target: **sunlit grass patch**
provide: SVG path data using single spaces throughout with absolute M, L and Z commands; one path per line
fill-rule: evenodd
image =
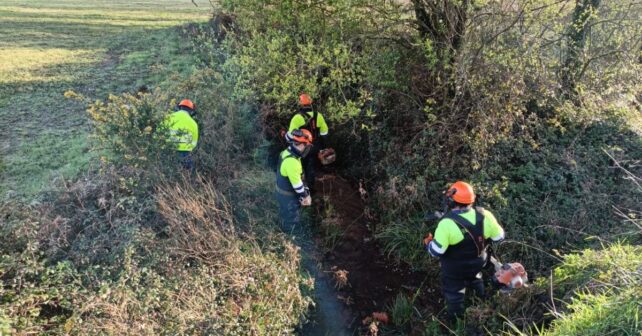
M 0 199 L 10 189 L 13 195 L 30 197 L 51 187 L 53 179 L 60 177 L 72 178 L 85 169 L 90 158 L 87 153 L 85 105 L 65 100 L 63 93 L 69 90 L 81 92 L 90 99 L 101 99 L 110 93 L 134 92 L 141 85 L 152 87 L 181 78 L 193 70 L 193 55 L 183 53 L 184 44 L 176 27 L 188 22 L 202 22 L 208 18 L 211 8 L 209 1 L 196 0 L 200 7 L 195 7 L 190 1 L 172 0 L 127 1 L 65 0 L 49 1 L 41 0 L 23 1 L 5 0 L 0 3 L 0 45 L 4 46 L 0 59 L 0 135 L 0 153 L 2 157 L 0 187 Z
M 84 132 L 76 132 L 76 134 L 62 134 L 52 131 L 24 142 L 17 149 L 14 154 L 7 156 L 4 160 L 4 171 L 0 171 L 2 174 L 6 175 L 9 183 L 14 186 L 20 186 L 20 190 L 13 190 L 21 194 L 33 194 L 39 191 L 50 189 L 54 179 L 74 177 L 78 171 L 86 169 L 93 157 L 89 151 L 87 136 Z
M 47 71 L 43 71 L 43 68 L 57 65 L 68 64 L 88 64 L 96 61 L 98 56 L 94 50 L 74 50 L 58 48 L 47 49 L 25 48 L 5 48 L 0 55 L 0 84 L 13 83 L 17 84 L 38 81 L 66 81 L 71 80 L 75 77 L 73 72 L 67 72 L 61 71 L 57 73 L 52 73 Z
M 2 19 L 7 23 L 15 22 L 40 24 L 45 23 L 55 23 L 80 24 L 89 26 L 93 25 L 102 26 L 125 26 L 129 27 L 133 26 L 150 27 L 168 27 L 178 25 L 185 22 L 185 20 L 177 20 L 176 17 L 167 17 L 164 20 L 161 16 L 154 19 L 149 19 L 133 17 L 124 17 L 118 18 L 106 17 L 102 18 L 96 17 L 87 18 L 79 17 L 60 17 L 14 16 L 9 16 Z

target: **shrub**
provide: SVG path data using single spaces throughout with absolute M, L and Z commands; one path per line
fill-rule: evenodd
M 88 112 L 93 123 L 93 137 L 96 141 L 97 149 L 105 151 L 102 161 L 114 163 L 134 169 L 154 169 L 161 173 L 167 173 L 172 170 L 161 171 L 164 167 L 175 168 L 171 165 L 158 165 L 159 162 L 167 162 L 178 161 L 174 159 L 173 146 L 169 140 L 167 126 L 163 122 L 174 104 L 158 89 L 151 94 L 140 93 L 136 95 L 124 94 L 119 96 L 110 95 L 106 101 L 97 101 L 89 106 Z

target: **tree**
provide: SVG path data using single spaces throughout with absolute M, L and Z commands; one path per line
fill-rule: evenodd
M 567 32 L 568 48 L 561 72 L 561 81 L 562 89 L 566 97 L 573 97 L 577 96 L 577 82 L 581 79 L 583 64 L 582 56 L 589 38 L 590 25 L 589 24 L 596 15 L 597 10 L 602 0 L 576 0 L 576 3 L 571 22 Z
M 412 2 L 414 7 L 419 31 L 423 38 L 429 38 L 440 52 L 444 65 L 451 65 L 455 60 L 454 56 L 462 46 L 467 18 L 467 12 L 470 6 L 470 0 L 456 1 L 426 0 L 413 0 Z

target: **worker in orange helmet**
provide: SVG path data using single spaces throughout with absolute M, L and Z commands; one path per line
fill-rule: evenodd
M 314 187 L 316 172 L 315 166 L 318 166 L 318 152 L 325 149 L 325 140 L 328 135 L 328 126 L 322 114 L 313 108 L 313 100 L 309 94 L 303 93 L 299 97 L 299 110 L 292 118 L 286 136 L 286 140 L 291 137 L 292 131 L 302 129 L 308 130 L 312 134 L 314 141 L 310 154 L 303 159 L 303 164 L 306 182 L 311 189 Z
M 312 201 L 309 190 L 303 177 L 303 169 L 301 160 L 306 158 L 312 149 L 313 137 L 309 131 L 304 129 L 292 131 L 289 137 L 289 147 L 280 153 L 276 174 L 276 198 L 279 205 L 279 213 L 283 230 L 290 233 L 299 228 L 301 223 L 300 216 L 300 210 L 301 206 L 310 206 Z
M 180 160 L 184 168 L 190 170 L 194 169 L 192 154 L 198 143 L 199 137 L 199 126 L 195 120 L 196 108 L 194 103 L 188 99 L 183 99 L 178 104 L 174 112 L 165 119 L 164 123 L 169 132 L 169 140 L 174 144 Z
M 442 291 L 446 301 L 448 317 L 454 319 L 462 316 L 464 312 L 464 298 L 467 288 L 473 289 L 479 297 L 484 297 L 484 286 L 481 272 L 489 259 L 487 247 L 491 242 L 498 242 L 504 239 L 504 231 L 491 212 L 480 207 L 473 207 L 476 196 L 471 185 L 462 181 L 456 181 L 445 193 L 448 210 L 441 218 L 434 235 L 430 234 L 424 239 L 424 246 L 431 256 L 440 258 Z

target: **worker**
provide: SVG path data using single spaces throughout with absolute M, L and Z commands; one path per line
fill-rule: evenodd
M 487 246 L 492 242 L 498 242 L 504 239 L 504 231 L 491 212 L 480 207 L 473 207 L 475 196 L 472 186 L 465 182 L 457 181 L 445 193 L 448 210 L 438 223 L 434 236 L 430 233 L 424 240 L 424 246 L 431 255 L 440 259 L 442 292 L 446 301 L 446 306 L 449 319 L 453 320 L 462 316 L 464 312 L 464 297 L 467 288 L 474 290 L 479 297 L 484 297 L 484 286 L 481 272 L 489 258 L 487 254 Z
M 300 210 L 301 206 L 310 206 L 312 201 L 309 190 L 304 180 L 301 160 L 305 158 L 311 151 L 313 140 L 312 134 L 307 130 L 293 130 L 289 138 L 289 147 L 280 153 L 276 174 L 276 197 L 279 204 L 279 213 L 284 232 L 292 232 L 295 228 L 300 227 Z
M 197 123 L 194 119 L 196 111 L 194 103 L 188 99 L 183 99 L 177 106 L 174 112 L 169 115 L 165 120 L 166 126 L 169 131 L 169 140 L 174 144 L 178 154 L 179 159 L 183 167 L 190 171 L 194 169 L 192 154 L 198 143 L 199 137 L 199 128 Z
M 312 103 L 312 99 L 309 94 L 304 93 L 299 96 L 299 110 L 292 118 L 286 136 L 286 141 L 293 131 L 299 129 L 306 129 L 312 134 L 314 141 L 310 154 L 303 159 L 303 164 L 306 181 L 309 187 L 313 190 L 316 175 L 315 172 L 315 167 L 317 164 L 319 151 L 325 148 L 325 141 L 328 134 L 328 127 L 323 115 L 313 108 Z

